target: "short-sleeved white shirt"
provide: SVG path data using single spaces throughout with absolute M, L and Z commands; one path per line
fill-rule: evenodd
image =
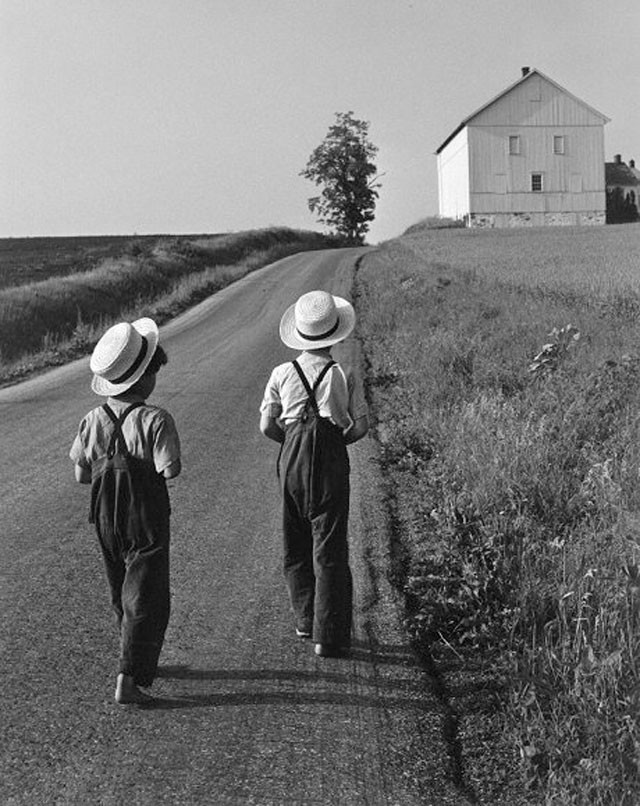
M 335 364 L 326 374 L 315 394 L 320 414 L 344 430 L 359 418 L 367 414 L 367 407 L 361 385 L 351 372 L 346 372 L 339 364 Z M 301 418 L 307 402 L 308 396 L 295 368 L 291 361 L 274 367 L 265 389 L 260 411 L 287 424 Z M 328 361 L 327 357 L 304 352 L 296 358 L 306 377 L 311 388 Z
M 178 433 L 172 416 L 165 410 L 159 407 L 145 403 L 131 411 L 125 420 L 122 429 L 127 447 L 133 456 L 153 463 L 157 472 L 161 473 L 180 458 L 180 443 Z M 106 454 L 113 431 L 113 423 L 101 406 L 92 410 L 82 419 L 70 452 L 70 457 L 74 463 L 90 470 L 94 461 Z M 109 398 L 107 403 L 118 418 L 131 403 Z

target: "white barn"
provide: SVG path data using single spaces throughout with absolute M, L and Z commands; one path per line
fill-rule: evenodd
M 471 227 L 500 227 L 587 224 L 604 224 L 606 204 L 605 182 L 604 127 L 609 119 L 567 91 L 536 69 L 523 68 L 519 80 L 461 122 L 436 151 L 439 193 L 439 214 L 444 217 L 463 220 Z

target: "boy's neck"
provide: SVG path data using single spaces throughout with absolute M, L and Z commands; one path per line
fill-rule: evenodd
M 140 394 L 126 392 L 121 394 L 121 395 L 110 397 L 109 400 L 113 400 L 119 402 L 128 404 L 140 402 L 145 403 L 146 399 Z
M 314 355 L 322 357 L 331 358 L 331 347 L 323 347 L 325 348 L 312 349 L 308 349 L 303 352 L 303 354 L 307 354 Z

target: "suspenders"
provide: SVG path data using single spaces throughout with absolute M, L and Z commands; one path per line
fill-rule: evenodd
M 316 399 L 315 394 L 320 384 L 329 370 L 337 363 L 331 359 L 323 368 L 315 382 L 312 389 L 307 379 L 296 359 L 292 363 L 302 382 L 306 391 L 308 397 L 308 401 L 303 420 L 307 419 L 306 414 L 310 405 L 316 417 L 320 418 L 320 414 Z
M 122 430 L 122 425 L 131 411 L 136 408 L 144 404 L 141 402 L 136 402 L 127 407 L 119 419 L 106 402 L 103 406 L 104 411 L 107 413 L 114 425 L 114 431 L 109 444 L 107 454 L 108 458 L 112 459 L 116 452 L 127 457 L 130 454 L 126 444 Z

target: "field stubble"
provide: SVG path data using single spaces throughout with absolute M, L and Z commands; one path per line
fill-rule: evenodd
M 356 283 L 359 329 L 368 366 L 368 393 L 380 442 L 390 508 L 402 565 L 395 577 L 406 595 L 408 624 L 420 649 L 430 657 L 459 715 L 458 727 L 468 777 L 483 803 L 636 804 L 640 799 L 640 622 L 640 334 L 637 327 L 640 297 L 640 226 L 585 229 L 481 232 L 460 231 L 414 232 L 387 244 L 361 263 Z

